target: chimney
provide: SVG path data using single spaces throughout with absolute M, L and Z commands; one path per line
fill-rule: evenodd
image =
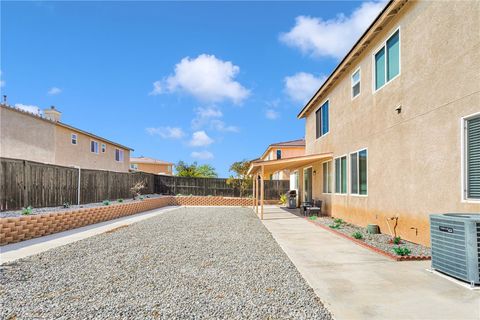
M 49 109 L 45 109 L 43 113 L 44 113 L 44 117 L 49 120 L 56 122 L 59 122 L 61 117 L 61 112 L 60 112 L 53 106 L 52 105 Z

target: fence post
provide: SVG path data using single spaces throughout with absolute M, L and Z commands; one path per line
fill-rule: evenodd
M 24 186 L 23 195 L 24 196 L 23 203 L 25 208 L 28 207 L 29 203 L 28 202 L 29 194 L 28 189 L 29 179 L 30 181 L 29 176 L 27 173 L 27 162 L 25 159 L 23 162 L 23 188 Z

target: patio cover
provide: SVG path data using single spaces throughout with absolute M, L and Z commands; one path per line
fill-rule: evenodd
M 256 160 L 251 163 L 248 173 L 252 175 L 253 183 L 253 207 L 258 216 L 259 210 L 259 199 L 260 201 L 260 216 L 263 221 L 264 191 L 264 178 L 265 174 L 270 174 L 281 170 L 294 169 L 310 165 L 318 161 L 331 159 L 334 155 L 331 153 L 324 153 L 320 154 L 313 154 L 297 157 L 288 158 L 276 160 Z M 260 178 L 260 184 L 258 178 Z

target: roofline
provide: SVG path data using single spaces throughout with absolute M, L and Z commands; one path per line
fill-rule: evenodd
M 0 106 L 8 109 L 34 118 L 40 120 L 56 125 L 58 125 L 67 129 L 76 131 L 96 139 L 101 140 L 108 143 L 126 150 L 134 151 L 135 150 L 131 148 L 112 141 L 96 135 L 64 123 L 59 121 L 53 121 L 45 118 L 39 115 L 34 114 L 6 104 L 1 103 Z
M 301 147 L 305 148 L 305 144 L 301 145 L 289 145 L 285 146 L 280 144 L 285 143 L 293 141 L 301 140 L 305 141 L 305 138 L 299 139 L 287 141 L 270 144 L 258 159 L 260 159 L 264 157 L 268 152 L 271 148 L 277 147 L 286 148 L 297 148 Z
M 397 3 L 401 3 L 402 1 L 406 2 L 410 0 L 389 0 L 387 4 L 361 36 L 352 47 L 342 60 L 331 73 L 329 76 L 312 97 L 307 103 L 301 110 L 297 116 L 298 120 L 304 117 L 306 113 L 312 106 L 317 99 L 317 98 L 324 90 L 327 84 L 332 80 L 334 76 L 339 70 L 347 61 L 351 59 L 350 55 L 365 38 L 367 35 L 373 28 L 385 13 L 391 8 L 393 4 Z
M 161 160 L 154 160 L 152 161 L 138 160 L 143 158 L 135 157 L 130 157 L 130 162 L 133 163 L 141 163 L 152 164 L 169 165 L 174 165 L 174 163 Z
M 252 161 L 249 168 L 248 173 L 248 174 L 252 173 L 253 169 L 256 167 L 261 167 L 266 165 L 267 166 L 271 164 L 286 163 L 291 163 L 296 161 L 297 160 L 320 160 L 324 158 L 330 158 L 334 157 L 332 152 L 328 152 L 326 153 L 322 153 L 305 155 L 301 156 L 287 158 L 268 160 L 262 160 Z

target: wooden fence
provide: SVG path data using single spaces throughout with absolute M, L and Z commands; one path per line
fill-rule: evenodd
M 44 207 L 59 206 L 66 202 L 73 204 L 78 204 L 79 169 L 15 159 L 0 158 L 0 211 L 13 210 L 28 206 L 37 207 Z M 80 203 L 82 204 L 102 201 L 108 199 L 113 200 L 132 197 L 130 188 L 138 182 L 142 180 L 145 184 L 144 194 L 174 194 L 211 196 L 246 197 L 253 195 L 251 187 L 242 194 L 237 186 L 228 184 L 225 178 L 198 178 L 166 176 L 140 172 L 132 173 L 126 173 L 85 169 L 80 169 Z M 281 181 L 265 181 L 265 199 L 277 199 L 289 189 L 289 180 Z

